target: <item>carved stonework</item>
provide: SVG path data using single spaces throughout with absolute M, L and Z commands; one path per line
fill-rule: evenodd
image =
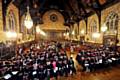
M 62 14 L 54 10 L 49 10 L 51 11 L 48 11 L 44 14 L 42 18 L 43 18 L 43 23 L 45 23 L 41 25 L 41 28 L 44 30 L 66 30 L 66 26 L 64 26 L 64 18 Z
M 44 14 L 42 18 L 43 20 L 43 24 L 40 24 L 40 28 L 44 31 L 45 31 L 45 32 L 47 35 L 46 39 L 51 40 L 58 40 L 63 39 L 63 34 L 65 31 L 67 27 L 65 26 L 64 25 L 64 18 L 62 14 L 55 10 L 52 10 L 48 11 Z M 43 36 L 40 37 L 43 38 Z
M 54 22 L 56 22 L 58 20 L 58 16 L 55 14 L 51 14 L 50 16 L 50 20 Z
M 106 33 L 104 34 L 108 35 L 108 39 L 109 37 L 109 35 L 116 35 L 117 33 L 117 38 L 119 42 L 117 45 L 120 45 L 120 19 L 119 21 L 120 17 L 120 7 L 119 9 L 120 5 L 120 2 L 116 4 L 103 10 L 102 9 L 101 16 L 101 25 L 105 24 L 103 23 L 108 23 L 106 24 L 108 28 L 108 29 Z M 117 29 L 117 31 L 114 30 L 116 27 Z M 114 23 L 114 21 L 116 17 L 116 21 Z M 112 30 L 110 30 L 110 29 L 114 29 Z M 115 15 L 114 16 L 114 14 L 115 14 Z M 113 18 L 114 18 L 114 19 L 113 20 Z M 111 19 L 112 19 L 112 20 L 111 21 Z M 115 25 L 117 26 L 114 26 Z

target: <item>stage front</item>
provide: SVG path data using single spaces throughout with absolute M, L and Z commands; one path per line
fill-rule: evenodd
M 38 34 L 39 40 L 49 40 L 52 41 L 50 40 L 55 41 L 60 41 L 65 40 L 64 36 L 64 32 L 66 31 L 62 30 L 60 31 L 56 30 L 44 30 L 44 31 L 46 35 L 45 36 L 39 35 Z

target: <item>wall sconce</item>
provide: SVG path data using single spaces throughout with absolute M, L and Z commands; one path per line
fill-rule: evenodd
M 80 33 L 83 35 L 85 34 L 85 31 L 82 29 Z
M 104 23 L 102 27 L 101 28 L 102 33 L 103 32 L 107 31 L 108 28 L 106 24 Z

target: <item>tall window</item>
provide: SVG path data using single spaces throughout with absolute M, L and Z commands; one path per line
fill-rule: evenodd
M 9 28 L 8 29 L 12 31 L 16 31 L 17 30 L 16 27 L 16 19 L 14 14 L 13 11 L 10 11 L 8 15 L 8 26 Z
M 117 30 L 118 24 L 118 14 L 117 14 L 113 12 L 112 12 L 107 16 L 106 21 L 106 25 L 108 26 L 108 30 L 111 32 L 113 32 Z
M 90 29 L 91 39 L 94 40 L 95 40 L 93 36 L 94 33 L 97 32 L 97 21 L 93 20 L 92 20 L 90 24 Z
M 90 31 L 91 35 L 92 33 L 97 32 L 97 23 L 94 19 L 90 24 Z

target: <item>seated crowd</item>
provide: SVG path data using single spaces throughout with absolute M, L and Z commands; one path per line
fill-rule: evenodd
M 47 44 L 43 43 L 45 44 L 41 45 L 38 47 L 34 45 L 31 45 L 29 49 L 26 51 L 22 51 L 24 50 L 20 48 L 18 52 L 19 54 L 15 57 L 8 61 L 1 61 L 0 64 L 0 75 L 2 75 L 4 80 L 35 80 L 33 79 L 42 80 L 50 80 L 48 79 L 53 78 L 57 79 L 60 76 L 66 76 L 76 74 L 76 70 L 74 66 L 74 60 L 73 62 L 72 58 L 68 58 L 64 49 L 62 49 L 61 45 L 56 43 L 52 44 L 48 43 Z M 42 50 L 41 50 L 37 48 L 42 48 Z
M 9 60 L 6 60 L 0 61 L 0 77 L 1 77 L 5 80 L 37 80 L 48 80 L 53 79 L 51 78 L 57 79 L 61 76 L 66 76 L 76 74 L 76 71 L 72 57 L 68 58 L 67 54 L 66 53 L 66 48 L 68 48 L 69 46 L 71 54 L 75 53 L 74 52 L 74 49 L 80 47 L 77 45 L 71 45 L 71 43 L 64 44 L 53 42 L 46 42 L 48 43 L 43 42 L 43 43 L 32 44 L 26 49 L 23 48 L 25 47 L 20 47 L 17 52 L 18 54 L 14 57 Z M 87 49 L 83 50 L 84 49 L 78 49 L 80 50 L 78 54 L 77 55 L 76 59 L 78 62 L 83 68 L 82 70 L 87 72 L 94 71 L 99 69 L 117 65 L 118 64 L 120 64 L 120 53 L 109 48 L 105 48 L 101 47 L 103 48 L 99 48 L 93 49 L 95 48 L 89 49 L 91 48 Z
M 91 49 L 87 50 L 83 50 L 79 51 L 79 53 L 77 55 L 76 59 L 81 66 L 82 64 L 83 70 L 83 71 L 87 71 L 88 72 L 97 70 L 103 68 L 114 66 L 118 64 L 120 64 L 120 53 L 116 51 L 111 50 L 113 49 L 107 48 L 105 48 L 101 47 L 103 48 Z

